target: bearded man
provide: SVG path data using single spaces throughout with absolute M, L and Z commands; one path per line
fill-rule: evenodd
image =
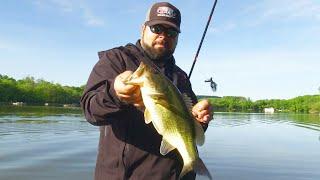
M 172 151 L 165 156 L 161 155 L 159 150 L 162 138 L 157 132 L 152 123 L 146 124 L 143 116 L 144 106 L 138 86 L 124 84 L 123 81 L 134 72 L 145 57 L 152 61 L 154 65 L 174 83 L 181 93 L 187 94 L 192 100 L 194 105 L 192 110 L 195 120 L 199 121 L 206 131 L 209 122 L 212 118 L 212 108 L 207 100 L 198 101 L 191 87 L 191 84 L 185 72 L 176 65 L 173 54 L 177 45 L 180 31 L 181 15 L 179 10 L 171 4 L 166 2 L 160 2 L 152 5 L 147 14 L 146 19 L 141 28 L 141 39 L 134 44 L 129 44 L 104 51 L 98 52 L 99 60 L 93 69 L 88 80 L 85 90 L 81 99 L 81 105 L 88 122 L 92 124 L 100 127 L 100 137 L 98 153 L 95 171 L 95 180 L 120 179 L 160 179 L 178 179 L 183 165 L 181 157 L 176 150 Z M 181 179 L 195 179 L 195 172 L 189 172 Z

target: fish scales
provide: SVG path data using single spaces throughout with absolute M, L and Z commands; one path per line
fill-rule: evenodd
M 124 80 L 124 83 L 139 86 L 141 91 L 142 98 L 145 106 L 145 110 L 144 114 L 146 123 L 152 123 L 159 134 L 163 137 L 160 148 L 160 154 L 165 155 L 174 149 L 177 149 L 183 160 L 183 167 L 179 177 L 181 177 L 191 170 L 193 170 L 200 174 L 208 176 L 211 180 L 211 175 L 199 157 L 196 144 L 202 144 L 204 139 L 204 133 L 200 124 L 194 120 L 184 97 L 171 81 L 167 77 L 160 73 L 155 71 L 148 65 L 142 62 L 136 71 L 131 76 Z

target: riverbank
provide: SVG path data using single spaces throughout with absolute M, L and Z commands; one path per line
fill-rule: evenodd
M 0 105 L 0 115 L 11 115 L 13 114 L 21 116 L 41 116 L 50 114 L 54 115 L 59 114 L 82 114 L 82 111 L 80 107 L 73 107 L 53 106 L 45 106 L 25 105 L 20 106 L 6 105 Z
M 304 95 L 306 96 L 301 96 L 290 99 L 279 99 L 261 100 L 253 101 L 249 98 L 242 97 L 236 96 L 212 97 L 206 97 L 214 107 L 215 111 L 228 112 L 265 112 L 266 108 L 272 109 L 276 112 L 297 113 L 303 113 L 320 114 L 320 95 Z

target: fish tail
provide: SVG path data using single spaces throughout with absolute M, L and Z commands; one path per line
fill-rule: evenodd
M 190 170 L 191 172 L 192 168 L 191 164 L 189 165 L 184 165 L 180 173 L 179 179 L 182 179 L 184 175 L 186 175 Z
M 211 180 L 212 180 L 212 177 L 209 171 L 201 159 L 202 158 L 198 158 L 195 163 L 194 166 L 194 170 L 197 174 L 201 175 L 206 176 Z

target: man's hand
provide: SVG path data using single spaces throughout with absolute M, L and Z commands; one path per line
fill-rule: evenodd
M 133 105 L 139 109 L 142 110 L 144 109 L 144 105 L 143 103 L 141 94 L 140 89 L 138 86 L 124 84 L 123 81 L 125 79 L 130 76 L 133 72 L 131 71 L 125 71 L 117 76 L 115 79 L 114 84 L 114 89 L 116 93 L 116 94 L 120 101 L 128 103 Z
M 213 118 L 213 109 L 211 105 L 208 100 L 203 100 L 194 105 L 192 109 L 192 113 L 197 121 L 203 123 L 209 123 Z

